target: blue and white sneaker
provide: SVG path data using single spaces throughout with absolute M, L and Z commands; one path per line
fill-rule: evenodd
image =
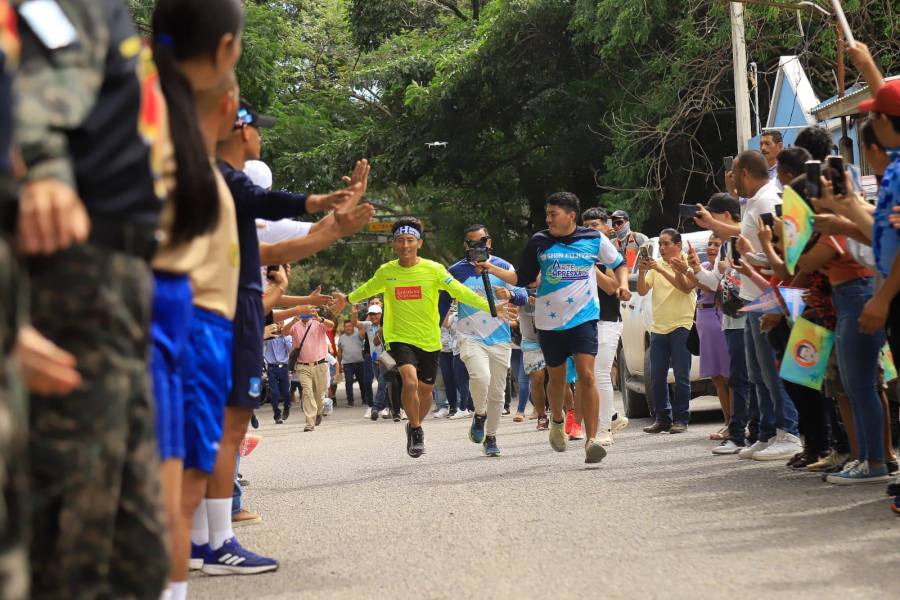
M 829 483 L 840 485 L 849 485 L 884 482 L 890 479 L 886 464 L 873 469 L 870 469 L 867 461 L 860 461 L 850 469 L 846 469 L 838 473 L 828 475 L 826 481 Z
M 211 560 L 210 554 L 213 552 L 208 544 L 197 545 L 192 543 L 191 546 L 191 554 L 189 564 L 189 570 L 200 570 L 207 560 Z
M 202 571 L 209 575 L 240 575 L 257 574 L 277 570 L 279 565 L 276 560 L 260 556 L 241 547 L 236 538 L 232 537 L 226 541 L 219 550 L 211 550 L 209 557 L 204 560 Z
M 484 441 L 485 433 L 486 415 L 478 415 L 476 412 L 473 416 L 468 436 L 471 442 L 480 444 Z

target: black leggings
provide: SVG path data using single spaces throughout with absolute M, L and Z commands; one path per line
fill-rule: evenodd
M 819 391 L 784 380 L 785 388 L 798 411 L 800 432 L 804 437 L 805 449 L 808 454 L 824 454 L 831 448 L 831 432 L 830 401 L 823 396 Z

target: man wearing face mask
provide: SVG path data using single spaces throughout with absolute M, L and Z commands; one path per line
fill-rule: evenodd
M 639 248 L 648 242 L 648 237 L 641 233 L 632 231 L 630 225 L 630 221 L 628 213 L 623 210 L 617 210 L 612 215 L 612 225 L 615 236 L 612 240 L 618 249 L 621 255 L 625 258 L 629 270 L 632 270 L 637 258 Z

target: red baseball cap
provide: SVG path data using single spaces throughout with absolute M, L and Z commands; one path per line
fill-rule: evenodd
M 883 84 L 876 94 L 874 99 L 864 101 L 859 104 L 859 110 L 862 112 L 876 112 L 892 116 L 900 116 L 900 80 L 893 80 Z

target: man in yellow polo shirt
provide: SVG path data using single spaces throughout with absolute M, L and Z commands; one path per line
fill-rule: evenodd
M 681 235 L 673 229 L 665 229 L 660 233 L 658 245 L 662 261 L 658 262 L 650 258 L 641 260 L 639 264 L 638 293 L 643 296 L 653 291 L 652 301 L 653 321 L 650 331 L 650 385 L 656 412 L 655 423 L 643 429 L 647 433 L 658 433 L 666 431 L 673 434 L 686 432 L 689 420 L 691 354 L 687 347 L 688 337 L 694 321 L 696 305 L 696 296 L 693 282 L 684 274 L 684 269 L 674 269 L 673 264 L 680 266 L 686 262 L 682 247 Z M 675 394 L 670 404 L 667 380 L 668 370 L 671 365 L 675 375 Z
M 405 217 L 393 223 L 393 248 L 399 259 L 381 265 L 371 279 L 347 296 L 336 294 L 338 311 L 348 302 L 355 303 L 375 295 L 384 294 L 385 305 L 383 334 L 387 351 L 396 363 L 402 382 L 402 403 L 409 420 L 406 426 L 408 455 L 416 459 L 425 452 L 422 422 L 430 412 L 441 344 L 438 305 L 440 291 L 445 291 L 460 301 L 489 313 L 489 304 L 485 299 L 455 279 L 443 265 L 417 256 L 423 244 L 423 225 L 417 218 Z M 497 309 L 505 314 L 503 306 Z

